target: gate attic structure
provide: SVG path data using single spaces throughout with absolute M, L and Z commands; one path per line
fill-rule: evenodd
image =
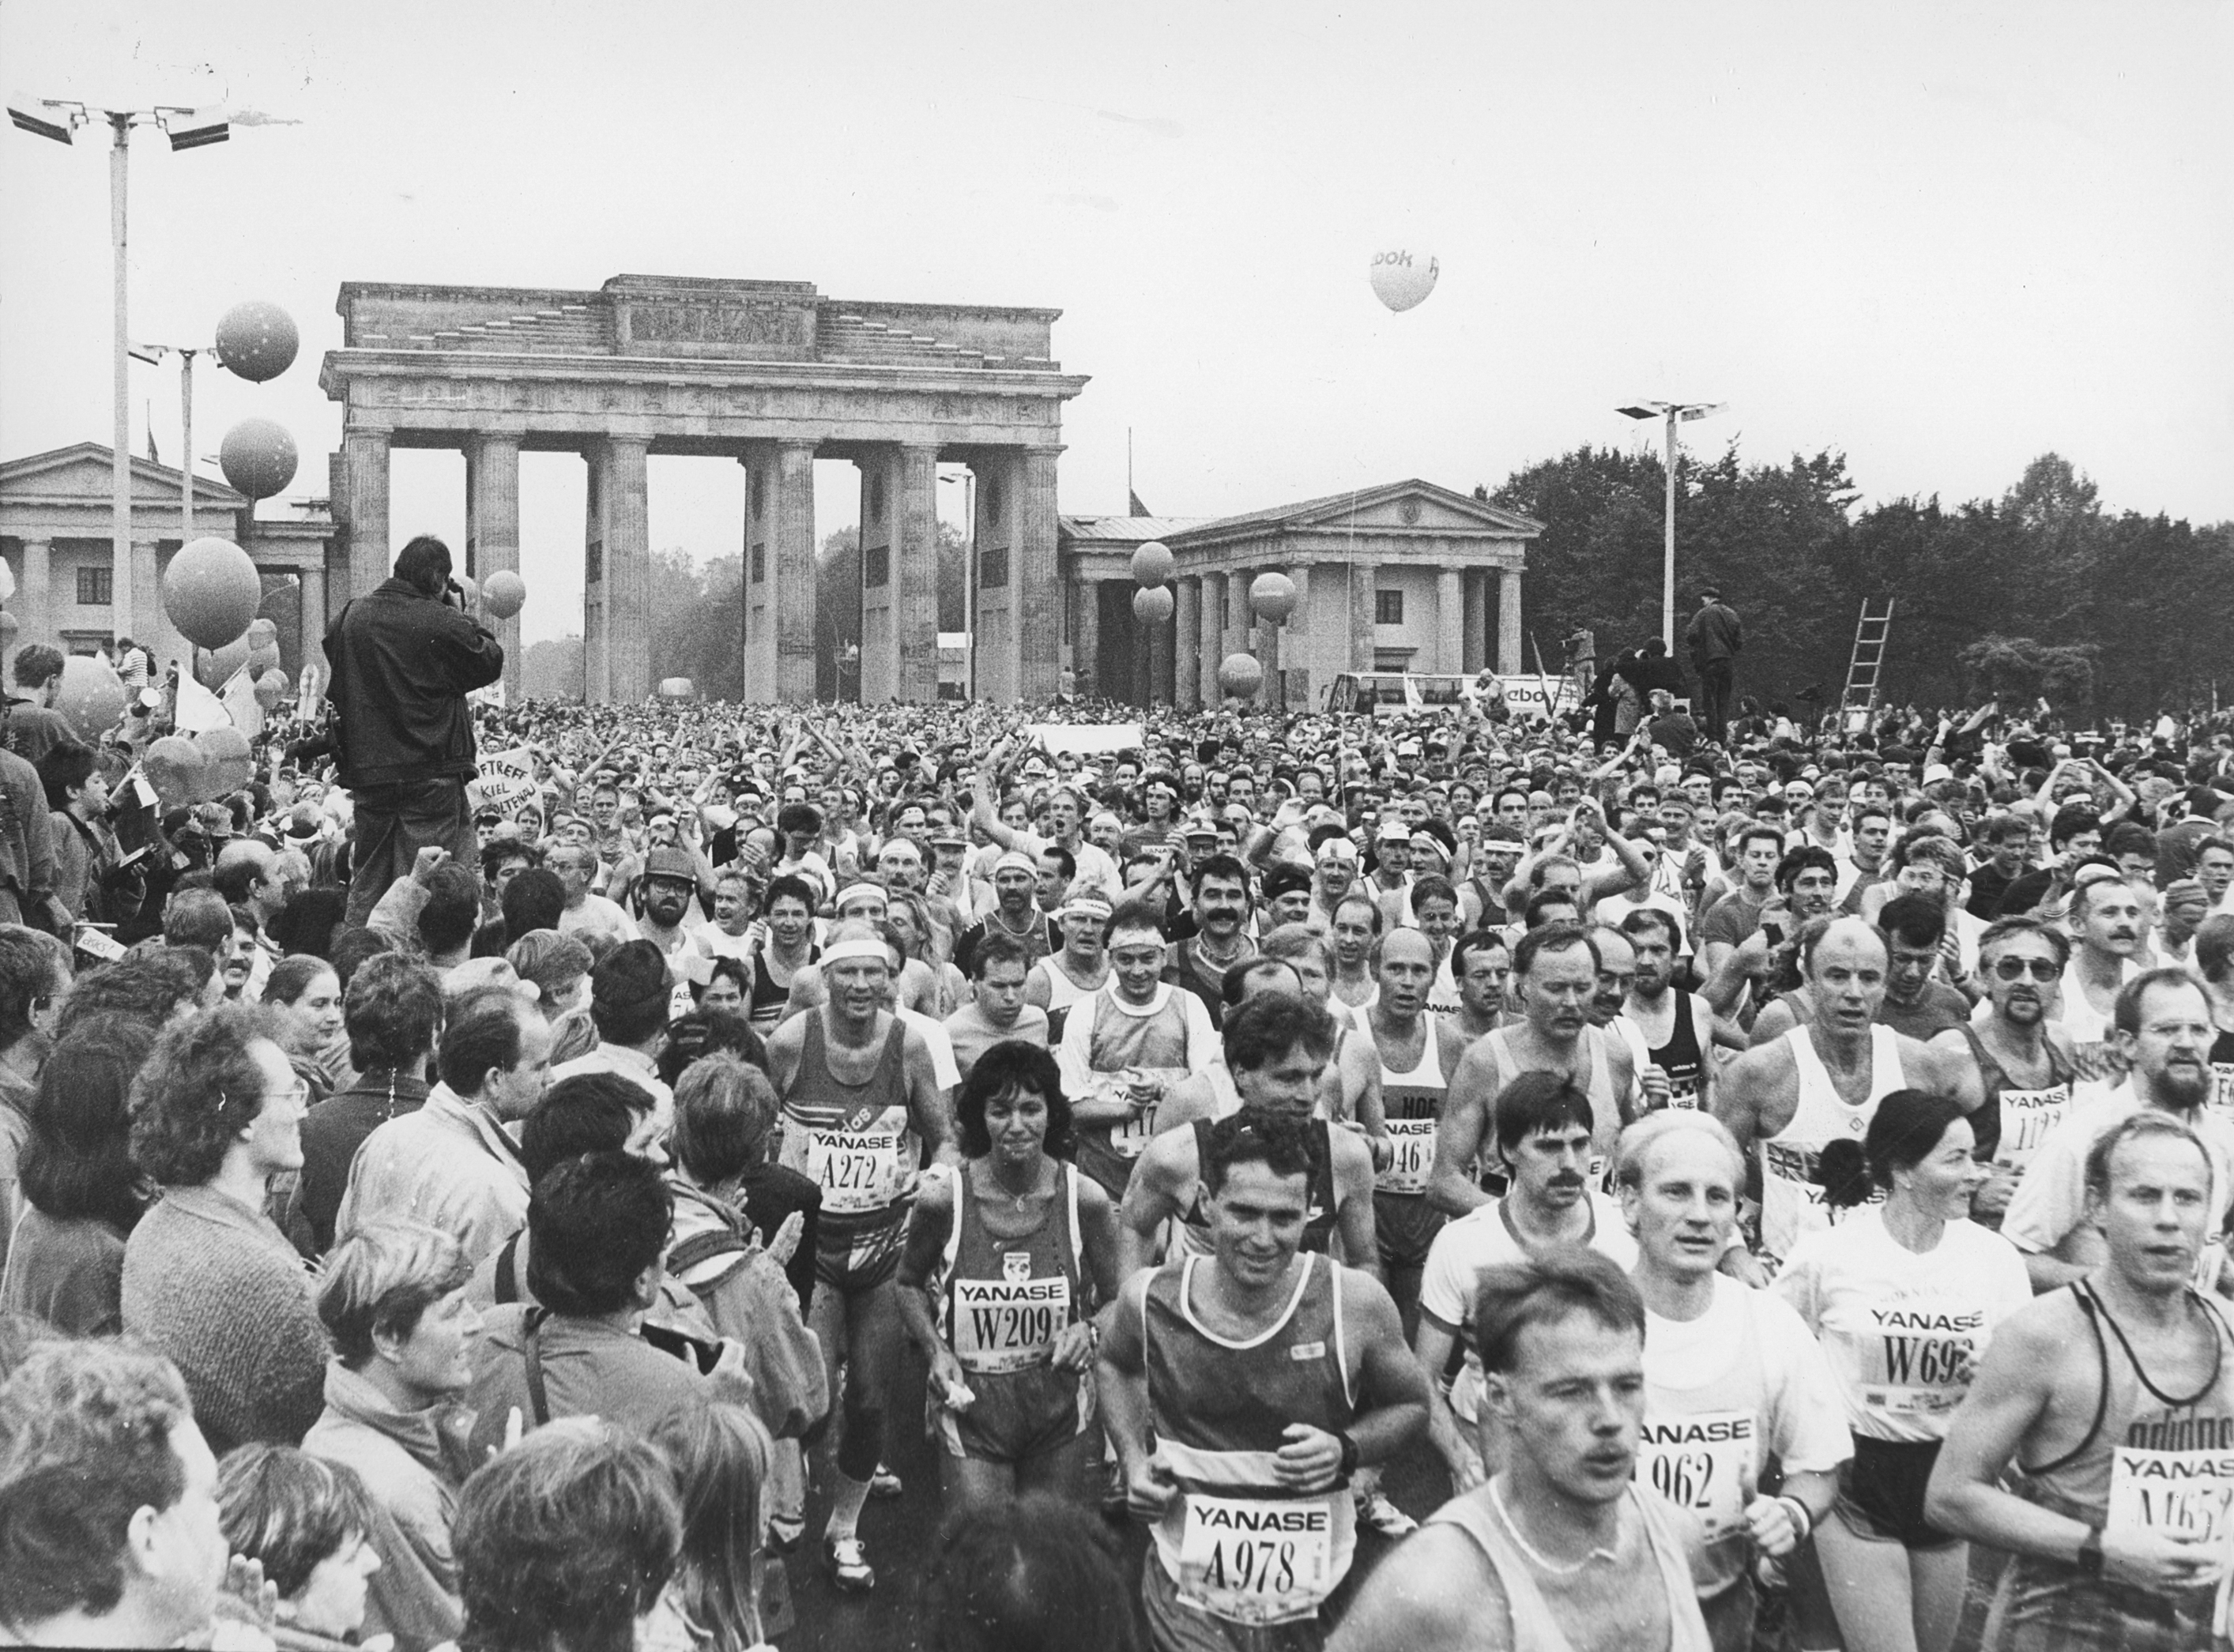
M 1050 358 L 1055 309 L 836 301 L 807 284 L 619 275 L 593 291 L 345 283 L 338 297 L 344 345 L 324 356 L 319 382 L 345 409 L 330 490 L 349 594 L 366 593 L 388 577 L 393 556 L 389 458 L 395 447 L 460 450 L 467 467 L 466 570 L 478 578 L 520 565 L 519 489 L 522 451 L 578 452 L 587 464 L 583 695 L 591 702 L 637 702 L 651 692 L 647 459 L 652 454 L 728 457 L 746 469 L 744 678 L 752 700 L 810 702 L 815 688 L 815 459 L 851 460 L 861 474 L 862 699 L 933 701 L 937 685 L 936 466 L 959 461 L 974 472 L 977 695 L 995 702 L 1042 701 L 1058 691 L 1062 607 L 1056 574 L 1056 475 L 1062 403 L 1086 386 Z M 509 696 L 520 692 L 519 620 L 500 621 Z

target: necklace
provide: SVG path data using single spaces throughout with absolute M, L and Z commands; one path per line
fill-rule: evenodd
M 1246 936 L 1237 936 L 1231 949 L 1222 956 L 1209 947 L 1207 936 L 1199 935 L 1196 940 L 1196 946 L 1199 957 L 1223 970 L 1239 959 L 1247 944 Z
M 1035 909 L 1028 908 L 1028 917 L 1021 928 L 1010 926 L 1002 916 L 997 906 L 988 911 L 985 917 L 988 924 L 1013 938 L 1022 940 L 1032 934 L 1035 926 L 1034 920 L 1036 916 Z
M 1496 1479 L 1490 1481 L 1491 1499 L 1495 1511 L 1510 1535 L 1528 1558 L 1545 1571 L 1557 1577 L 1572 1577 L 1581 1572 L 1594 1560 L 1601 1558 L 1610 1560 L 1616 1557 L 1613 1551 L 1595 1547 L 1580 1560 L 1571 1563 L 1557 1563 L 1546 1557 L 1529 1541 L 1506 1507 Z

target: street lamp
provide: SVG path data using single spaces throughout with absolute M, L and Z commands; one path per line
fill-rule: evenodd
M 974 702 L 977 684 L 976 673 L 977 654 L 976 641 L 977 571 L 974 500 L 975 468 L 966 468 L 958 475 L 951 473 L 937 477 L 940 483 L 963 482 L 965 488 L 965 514 L 969 522 L 965 560 L 965 679 L 967 697 Z
M 229 123 L 220 113 L 178 106 L 158 106 L 147 110 L 98 110 L 113 132 L 110 168 L 114 278 L 112 515 L 112 629 L 119 640 L 133 630 L 127 294 L 127 179 L 130 131 L 134 126 L 153 123 L 165 130 L 174 152 L 224 141 L 229 137 Z M 73 144 L 75 129 L 92 123 L 96 113 L 80 101 L 17 96 L 8 99 L 8 114 L 17 128 L 66 144 Z
M 1677 422 L 1702 419 L 1721 410 L 1727 404 L 1682 403 L 1657 401 L 1617 409 L 1624 415 L 1637 420 L 1665 418 L 1666 468 L 1662 609 L 1662 642 L 1672 656 L 1676 647 L 1676 520 Z

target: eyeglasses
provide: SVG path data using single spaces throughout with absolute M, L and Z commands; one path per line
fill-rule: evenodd
M 2052 959 L 2036 957 L 2028 959 L 2005 957 L 1996 959 L 1993 968 L 1996 977 L 2005 982 L 2014 982 L 2022 978 L 2028 973 L 2035 981 L 2044 983 L 2059 980 L 2061 970 Z

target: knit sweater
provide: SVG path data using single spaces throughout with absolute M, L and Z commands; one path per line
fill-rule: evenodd
M 171 1188 L 137 1224 L 124 1250 L 121 1306 L 124 1333 L 173 1360 L 186 1381 L 197 1423 L 217 1454 L 252 1440 L 297 1446 L 323 1409 L 323 1379 L 330 1348 L 300 1257 L 265 1215 L 208 1186 Z

